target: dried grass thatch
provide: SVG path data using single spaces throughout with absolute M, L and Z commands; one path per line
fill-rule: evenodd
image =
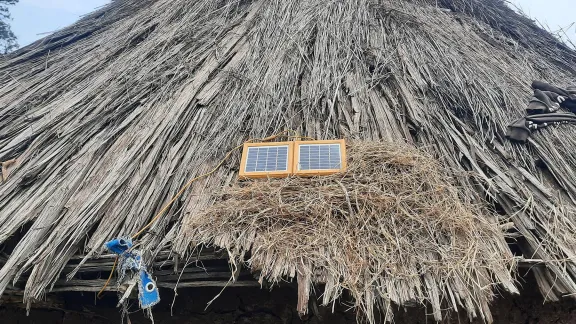
M 511 292 L 517 292 L 510 273 L 513 257 L 495 217 L 487 217 L 490 213 L 462 200 L 447 174 L 434 159 L 407 146 L 383 142 L 355 142 L 349 149 L 349 167 L 347 173 L 315 178 L 296 178 L 247 181 L 228 188 L 217 195 L 215 204 L 188 223 L 184 234 L 195 239 L 197 244 L 212 245 L 226 249 L 236 263 L 247 262 L 252 269 L 260 271 L 260 281 L 279 282 L 288 277 L 298 277 L 299 295 L 299 311 L 304 315 L 308 310 L 308 300 L 313 283 L 324 283 L 323 303 L 327 305 L 336 302 L 347 289 L 370 323 L 375 323 L 375 304 L 383 313 L 382 318 L 391 319 L 390 304 L 404 305 L 416 302 L 432 305 L 435 320 L 442 320 L 442 307 L 465 308 L 471 318 L 481 317 L 491 323 L 489 303 L 492 299 L 494 284 L 500 284 Z
M 0 63 L 0 158 L 4 181 L 0 186 L 0 241 L 14 243 L 0 269 L 0 295 L 19 279 L 25 278 L 24 297 L 28 303 L 41 298 L 62 278 L 74 278 L 87 260 L 98 255 L 105 240 L 138 232 L 189 179 L 212 169 L 230 149 L 250 138 L 261 138 L 288 128 L 318 139 L 339 138 L 408 142 L 429 152 L 450 169 L 473 172 L 476 176 L 458 179 L 459 194 L 476 204 L 487 200 L 501 211 L 500 223 L 514 222 L 515 246 L 526 259 L 537 259 L 547 266 L 533 269 L 543 294 L 551 300 L 576 295 L 576 130 L 571 125 L 548 129 L 535 136 L 527 146 L 512 145 L 502 138 L 507 124 L 523 114 L 533 78 L 564 86 L 575 79 L 576 53 L 498 0 L 349 0 L 275 0 L 118 0 L 77 23 L 11 55 Z M 153 255 L 163 251 L 186 256 L 195 237 L 184 235 L 183 224 L 194 223 L 200 212 L 212 203 L 209 193 L 234 180 L 236 164 L 232 163 L 211 176 L 196 183 L 139 241 L 139 247 Z M 75 258 L 83 259 L 73 271 L 66 265 Z

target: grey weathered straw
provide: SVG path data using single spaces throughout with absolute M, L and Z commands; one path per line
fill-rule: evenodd
M 34 302 L 69 278 L 83 282 L 77 271 L 92 257 L 98 256 L 105 240 L 137 232 L 190 178 L 213 169 L 230 149 L 250 138 L 262 138 L 288 128 L 318 139 L 342 138 L 405 143 L 427 152 L 448 169 L 469 177 L 455 177 L 459 196 L 486 209 L 487 222 L 496 210 L 498 223 L 510 233 L 510 243 L 522 259 L 546 264 L 532 269 L 539 287 L 549 301 L 576 295 L 576 130 L 572 124 L 549 128 L 534 135 L 526 146 L 512 144 L 504 138 L 507 125 L 522 116 L 531 93 L 530 81 L 540 79 L 555 85 L 572 84 L 576 76 L 576 53 L 501 1 L 461 0 L 332 1 L 328 0 L 243 1 L 226 0 L 121 0 L 113 3 L 47 38 L 0 59 L 0 159 L 5 180 L 0 186 L 0 242 L 6 242 L 0 272 L 0 295 L 9 289 L 24 290 L 25 302 Z M 238 155 L 216 173 L 192 186 L 163 217 L 159 219 L 139 241 L 139 248 L 153 255 L 188 257 L 198 237 L 188 235 L 197 219 L 213 203 L 212 194 L 235 180 Z M 441 287 L 446 277 L 434 272 L 426 279 L 423 268 L 421 282 L 441 301 L 454 301 L 452 291 Z M 465 287 L 472 284 L 487 290 L 509 283 L 495 276 L 458 284 L 463 295 L 472 294 Z M 489 310 L 471 297 L 461 303 L 472 315 L 489 317 Z M 403 292 L 392 283 L 385 290 L 392 295 Z

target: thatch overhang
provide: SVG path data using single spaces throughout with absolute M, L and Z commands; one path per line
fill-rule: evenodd
M 550 300 L 576 295 L 576 229 L 574 207 L 576 203 L 576 132 L 570 124 L 540 131 L 525 146 L 512 144 L 503 137 L 507 123 L 523 115 L 532 80 L 539 79 L 563 86 L 574 82 L 576 53 L 499 0 L 341 1 L 251 1 L 117 0 L 71 26 L 14 53 L 0 64 L 0 157 L 4 181 L 0 186 L 0 241 L 9 246 L 0 273 L 0 295 L 24 277 L 24 299 L 30 302 L 57 288 L 59 280 L 74 278 L 91 259 L 101 254 L 104 241 L 139 231 L 189 179 L 212 170 L 230 150 L 250 138 L 263 138 L 288 128 L 317 139 L 343 138 L 404 143 L 422 149 L 456 172 L 470 172 L 470 177 L 457 177 L 461 197 L 500 212 L 499 222 L 513 235 L 513 250 L 520 256 L 545 266 L 532 268 L 542 293 Z M 189 224 L 213 203 L 212 192 L 235 181 L 238 161 L 233 159 L 210 176 L 196 183 L 139 239 L 139 247 L 153 256 L 165 254 L 187 260 L 197 238 L 186 235 Z

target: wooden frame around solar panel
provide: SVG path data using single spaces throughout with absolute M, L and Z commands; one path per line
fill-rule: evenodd
M 240 178 L 278 178 L 287 177 L 292 174 L 293 167 L 294 149 L 294 142 L 271 142 L 269 143 L 245 143 L 243 150 L 239 174 Z
M 333 174 L 345 171 L 347 166 L 346 161 L 346 149 L 345 140 L 325 140 L 321 141 L 305 141 L 283 142 L 257 143 L 246 143 L 243 150 L 240 168 L 239 176 L 244 179 L 253 178 L 280 178 L 292 175 L 306 176 L 325 175 Z
M 346 159 L 346 147 L 345 140 L 326 140 L 322 141 L 298 141 L 294 142 L 294 147 L 293 174 L 303 176 L 326 175 L 344 172 L 347 166 Z

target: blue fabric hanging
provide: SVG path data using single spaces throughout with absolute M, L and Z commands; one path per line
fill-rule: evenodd
M 120 255 L 132 248 L 133 244 L 132 240 L 128 238 L 118 238 L 113 240 L 106 243 L 105 242 L 105 247 L 110 251 L 116 254 Z
M 160 302 L 160 295 L 156 284 L 147 270 L 142 259 L 142 252 L 139 250 L 132 250 L 133 244 L 132 240 L 128 238 L 118 238 L 105 243 L 105 246 L 108 250 L 118 255 L 118 265 L 119 281 L 122 283 L 127 274 L 132 277 L 137 274 L 136 280 L 138 281 L 140 305 L 142 309 L 149 309 Z
M 160 297 L 158 289 L 154 281 L 149 273 L 145 270 L 140 270 L 139 291 L 139 295 L 140 305 L 142 309 L 150 308 L 160 302 Z

